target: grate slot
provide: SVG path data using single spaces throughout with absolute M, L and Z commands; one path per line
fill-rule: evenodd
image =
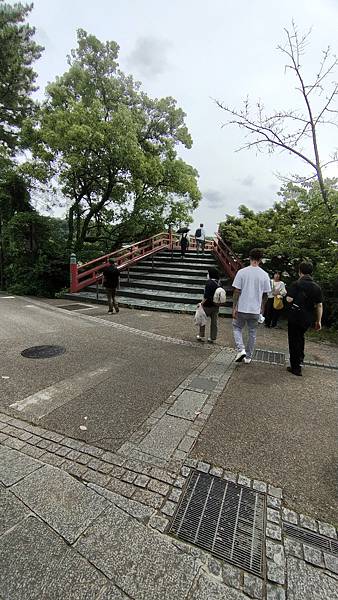
M 170 526 L 169 533 L 185 541 L 195 545 L 209 552 L 215 556 L 242 568 L 258 576 L 262 576 L 263 568 L 263 552 L 265 536 L 264 522 L 265 518 L 265 496 L 255 490 L 203 473 L 193 471 L 188 480 L 187 487 Z
M 321 363 L 314 361 L 304 361 L 304 365 L 308 366 L 312 366 L 316 367 L 329 369 L 334 370 L 338 370 L 338 365 L 336 364 L 325 363 Z
M 298 540 L 305 543 L 309 544 L 327 552 L 338 556 L 338 541 L 326 537 L 322 535 L 302 528 L 295 525 L 287 524 L 283 524 L 283 530 L 285 534 Z
M 261 349 L 256 349 L 254 353 L 253 360 L 260 362 L 277 365 L 285 365 L 285 353 L 280 352 Z
M 59 308 L 70 311 L 74 311 L 84 309 L 94 308 L 94 307 L 87 304 L 78 304 L 75 303 L 71 304 L 59 306 L 56 308 Z

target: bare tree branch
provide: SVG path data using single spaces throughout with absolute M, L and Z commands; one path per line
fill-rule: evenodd
M 323 169 L 329 164 L 336 161 L 336 157 L 330 161 L 322 163 L 320 159 L 318 136 L 318 125 L 331 125 L 338 126 L 333 115 L 338 115 L 338 109 L 334 104 L 338 96 L 338 82 L 330 82 L 324 103 L 316 116 L 314 106 L 309 100 L 310 93 L 317 92 L 320 96 L 324 91 L 324 86 L 327 82 L 328 75 L 332 75 L 338 65 L 338 60 L 336 56 L 332 56 L 330 46 L 323 51 L 318 72 L 308 85 L 304 79 L 301 62 L 309 42 L 311 30 L 300 36 L 294 21 L 291 30 L 285 29 L 286 37 L 286 42 L 284 46 L 279 45 L 278 49 L 289 59 L 284 70 L 290 70 L 295 76 L 298 84 L 295 89 L 301 94 L 305 109 L 304 114 L 299 110 L 275 110 L 271 115 L 267 115 L 262 100 L 257 101 L 254 112 L 247 97 L 243 103 L 243 108 L 239 111 L 216 99 L 217 105 L 229 115 L 229 119 L 224 125 L 236 125 L 244 130 L 251 139 L 237 150 L 254 148 L 258 151 L 266 149 L 270 153 L 277 149 L 288 152 L 296 156 L 312 168 L 314 172 L 310 177 L 301 178 L 304 182 L 313 178 L 318 180 L 323 203 L 331 215 L 332 211 L 323 177 Z M 302 146 L 302 141 L 311 140 L 312 152 L 305 152 Z

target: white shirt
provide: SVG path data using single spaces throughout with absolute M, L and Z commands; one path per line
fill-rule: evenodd
M 260 267 L 249 266 L 239 270 L 236 275 L 232 285 L 241 291 L 238 302 L 237 309 L 240 312 L 259 315 L 261 311 L 261 305 L 263 293 L 269 293 L 271 289 L 271 285 L 269 275 Z
M 268 294 L 268 298 L 273 298 L 277 295 L 281 295 L 282 296 L 286 295 L 286 291 L 285 284 L 283 281 L 279 280 L 280 281 L 276 281 L 273 279 L 271 279 L 271 290 Z
M 205 238 L 205 230 L 202 228 L 197 228 L 201 230 L 201 235 L 195 239 L 203 240 L 204 242 Z

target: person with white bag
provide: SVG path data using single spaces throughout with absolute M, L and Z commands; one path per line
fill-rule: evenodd
M 212 267 L 208 269 L 209 278 L 205 287 L 203 300 L 197 308 L 195 315 L 195 322 L 199 327 L 199 333 L 196 338 L 201 342 L 205 342 L 205 328 L 207 320 L 207 317 L 210 317 L 210 336 L 207 341 L 210 343 L 216 342 L 218 329 L 217 325 L 219 309 L 220 305 L 225 304 L 226 298 L 225 290 L 220 286 L 219 279 L 219 274 L 216 268 Z

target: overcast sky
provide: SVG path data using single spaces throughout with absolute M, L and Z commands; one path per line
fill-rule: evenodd
M 330 43 L 337 52 L 338 1 L 336 0 L 220 0 L 35 0 L 29 22 L 37 28 L 36 39 L 46 47 L 42 57 L 35 65 L 40 91 L 50 81 L 67 69 L 66 56 L 76 44 L 76 29 L 83 28 L 103 41 L 114 40 L 120 45 L 120 67 L 142 82 L 145 90 L 149 95 L 159 97 L 172 95 L 187 114 L 186 121 L 194 142 L 192 150 L 180 152 L 182 157 L 196 168 L 200 174 L 199 185 L 204 198 L 194 215 L 194 228 L 200 221 L 204 222 L 208 233 L 212 233 L 226 214 L 236 214 L 238 205 L 243 203 L 258 211 L 274 204 L 280 183 L 275 174 L 304 173 L 302 164 L 290 156 L 277 154 L 272 157 L 252 151 L 235 152 L 243 144 L 243 133 L 233 127 L 221 128 L 226 116 L 211 99 L 216 98 L 230 105 L 238 106 L 248 93 L 252 100 L 263 99 L 267 108 L 287 108 L 295 105 L 297 95 L 291 74 L 284 71 L 284 57 L 276 50 L 277 44 L 284 42 L 283 27 L 289 27 L 293 18 L 300 30 L 305 31 L 312 27 L 311 43 L 303 60 L 306 73 L 316 73 L 321 50 Z M 324 132 L 321 141 L 323 158 L 333 151 L 334 142 L 332 130 Z

